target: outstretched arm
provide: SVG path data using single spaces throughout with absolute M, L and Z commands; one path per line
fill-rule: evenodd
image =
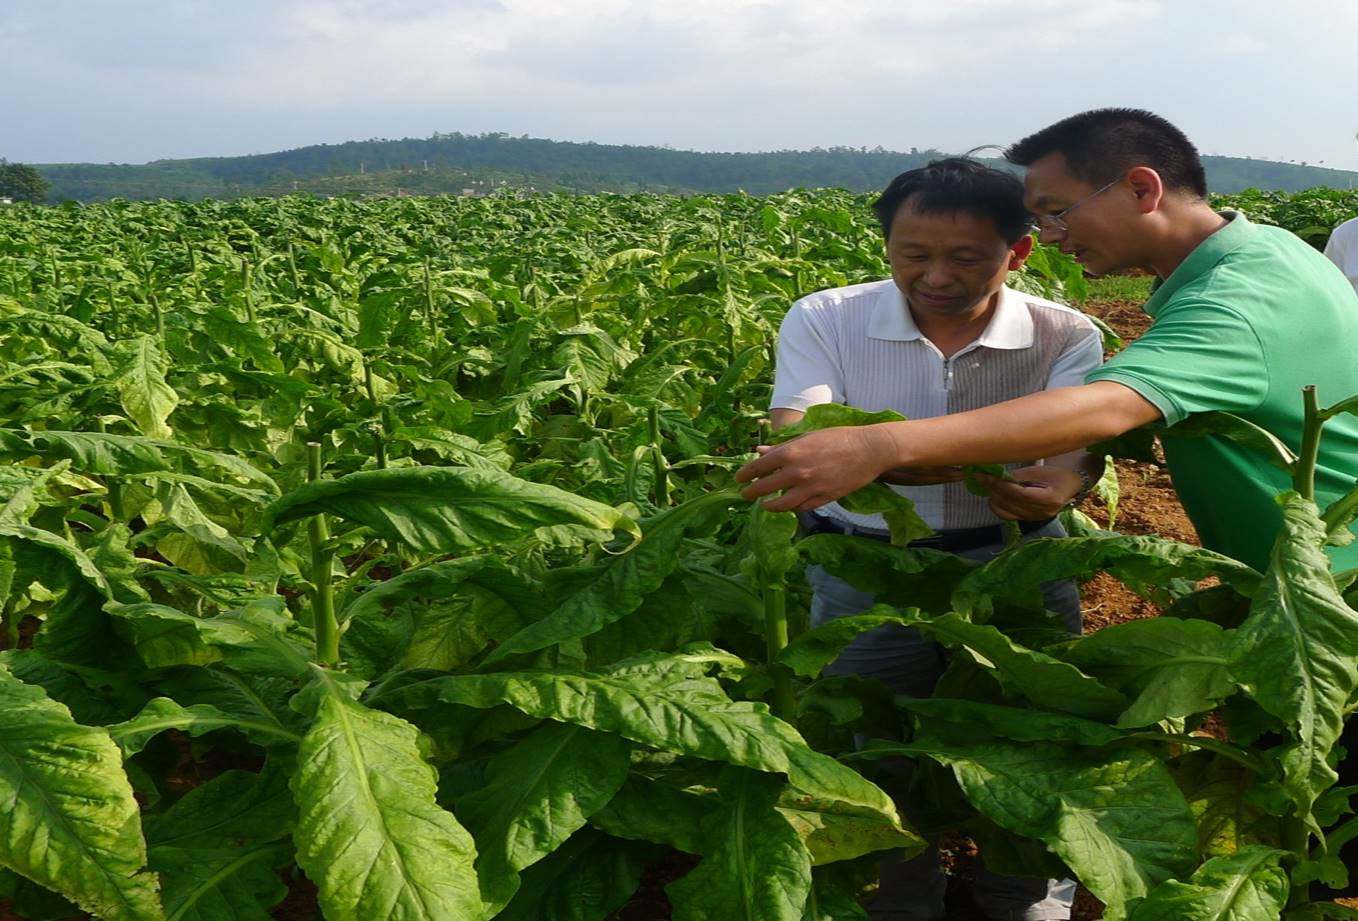
M 1162 418 L 1155 406 L 1128 387 L 1108 380 L 1080 386 L 1048 390 L 972 411 L 919 420 L 815 431 L 774 448 L 759 447 L 762 456 L 744 466 L 735 474 L 738 482 L 752 482 L 741 493 L 750 500 L 782 490 L 784 495 L 764 503 L 771 511 L 810 510 L 842 497 L 895 467 L 941 467 L 965 464 L 1003 463 L 1058 456 Z

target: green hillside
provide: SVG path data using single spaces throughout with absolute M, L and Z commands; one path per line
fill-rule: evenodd
M 156 161 L 142 165 L 50 164 L 38 166 L 51 185 L 50 199 L 92 201 L 114 198 L 227 198 L 307 191 L 323 195 L 388 194 L 454 194 L 500 186 L 571 191 L 747 192 L 762 195 L 799 187 L 839 187 L 862 192 L 882 187 L 891 177 L 941 154 L 935 150 L 894 151 L 846 147 L 749 153 L 712 153 L 652 147 L 563 142 L 499 134 L 436 134 L 426 139 L 375 139 L 331 145 L 316 145 L 262 155 Z M 1247 188 L 1288 191 L 1319 186 L 1352 188 L 1358 172 L 1244 158 L 1206 157 L 1209 181 L 1214 192 L 1232 192 Z

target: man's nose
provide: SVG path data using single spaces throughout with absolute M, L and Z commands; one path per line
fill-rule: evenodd
M 953 281 L 953 274 L 950 266 L 945 262 L 934 262 L 929 265 L 925 275 L 924 281 L 931 287 L 941 288 L 945 287 Z

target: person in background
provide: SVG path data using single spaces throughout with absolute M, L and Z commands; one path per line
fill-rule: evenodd
M 1324 250 L 1324 255 L 1338 267 L 1358 292 L 1358 218 L 1353 218 L 1341 224 L 1333 230 Z
M 959 413 L 1027 394 L 1077 385 L 1102 361 L 1101 336 L 1091 321 L 1076 310 L 1006 287 L 1007 274 L 1021 267 L 1033 245 L 1021 182 L 1013 175 L 964 158 L 950 158 L 896 176 L 873 206 L 884 236 L 892 278 L 815 293 L 796 302 L 783 320 L 778 342 L 771 416 L 775 429 L 797 422 L 814 404 L 839 403 L 870 411 L 893 409 L 912 419 Z M 1085 493 L 1101 472 L 1103 462 L 1080 451 L 1050 455 L 1044 463 L 1024 463 L 1011 472 L 1017 483 L 988 478 L 989 499 L 967 492 L 959 468 L 943 466 L 901 472 L 891 479 L 937 534 L 914 544 L 985 561 L 1003 549 L 1002 520 L 1017 518 L 1030 536 L 1063 536 L 1056 514 Z M 915 630 L 891 625 L 860 635 L 826 671 L 879 679 L 900 695 L 929 696 L 945 666 L 942 649 Z M 880 891 L 869 910 L 874 921 L 943 918 L 946 880 L 933 849 L 915 860 L 883 862 Z M 993 919 L 1068 919 L 1075 888 L 1073 881 L 1011 878 L 983 872 L 974 887 L 978 904 Z M 814 592 L 811 615 L 815 624 L 868 610 L 875 598 L 813 565 L 806 573 Z M 882 516 L 854 514 L 832 501 L 799 517 L 807 532 L 837 532 L 889 540 Z M 1080 598 L 1073 582 L 1057 582 L 1044 587 L 1048 609 L 1060 615 L 1069 631 L 1080 632 Z

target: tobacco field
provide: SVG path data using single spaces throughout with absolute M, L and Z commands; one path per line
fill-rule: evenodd
M 1266 572 L 1187 543 L 1107 530 L 1075 512 L 1068 538 L 1020 542 L 988 564 L 838 534 L 797 538 L 795 519 L 742 501 L 731 476 L 763 437 L 778 322 L 801 293 L 887 276 L 867 198 L 830 191 L 768 196 L 638 196 L 133 203 L 0 211 L 0 896 L 14 918 L 149 921 L 607 919 L 657 866 L 669 867 L 663 910 L 678 921 L 850 921 L 884 854 L 912 854 L 944 836 L 966 836 L 997 873 L 1077 878 L 1110 919 L 1358 919 L 1358 909 L 1310 900 L 1310 884 L 1345 885 L 1339 848 L 1358 836 L 1357 789 L 1336 786 L 1337 739 L 1358 705 L 1358 573 L 1332 573 L 1323 546 L 1348 536 L 1358 492 L 1324 509 L 1313 500 L 1314 448 L 1328 418 L 1358 409 L 1352 394 L 1307 394 L 1309 440 L 1290 446 L 1232 416 L 1200 417 L 1159 437 L 1220 437 L 1265 444 L 1295 485 L 1279 498 L 1286 523 Z M 933 699 L 896 698 L 877 682 L 821 672 L 858 633 L 889 622 L 917 626 L 952 650 L 949 669 Z M 1072 638 L 1042 608 L 1042 581 L 1113 577 L 1160 613 Z M 815 562 L 880 599 L 873 611 L 808 630 L 804 565 Z M 1079 268 L 1042 248 L 1014 283 L 1059 300 L 1084 297 Z M 921 532 L 909 504 L 878 484 L 852 495 L 855 509 L 884 511 L 900 544 Z M 838 406 L 812 410 L 802 427 L 876 421 Z M 1099 484 L 1109 526 L 1116 526 L 1117 478 Z M 1144 457 L 1152 432 L 1109 449 Z

